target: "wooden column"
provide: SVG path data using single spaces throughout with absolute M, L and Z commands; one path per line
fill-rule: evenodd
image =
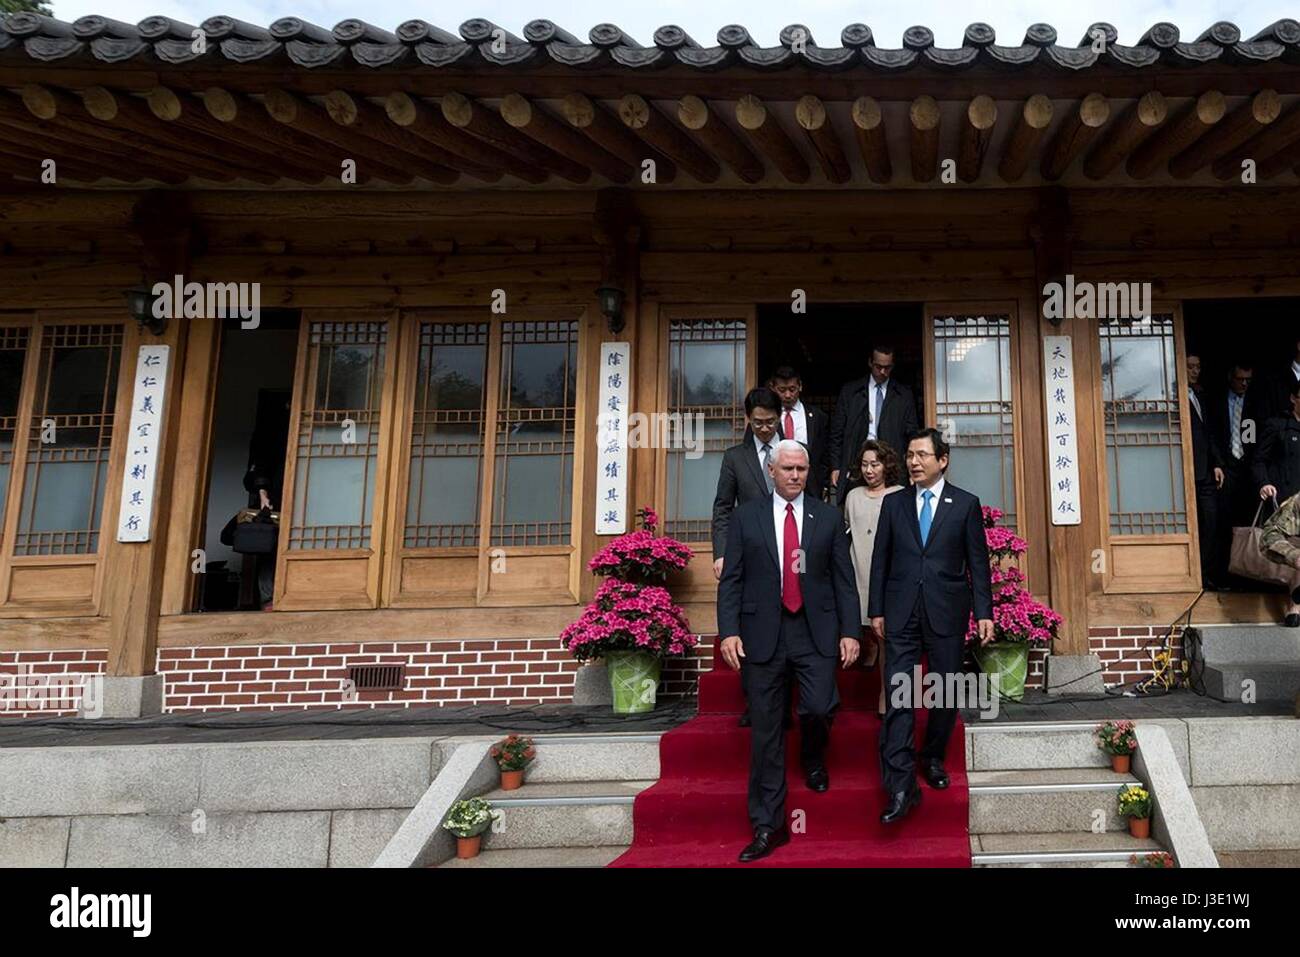
M 1074 371 L 1078 447 L 1081 452 L 1092 448 L 1100 438 L 1094 411 L 1091 335 L 1095 335 L 1095 322 L 1085 319 L 1065 319 L 1059 327 L 1042 316 L 1043 288 L 1049 282 L 1061 282 L 1071 269 L 1072 239 L 1068 194 L 1063 188 L 1045 187 L 1040 192 L 1040 206 L 1031 229 L 1035 261 L 1035 296 L 1039 335 L 1070 335 L 1073 341 Z M 1088 654 L 1088 595 L 1092 562 L 1089 547 L 1089 523 L 1097 520 L 1097 499 L 1086 486 L 1082 495 L 1082 524 L 1072 526 L 1051 524 L 1049 487 L 1043 489 L 1043 499 L 1048 509 L 1049 577 L 1049 603 L 1064 619 L 1053 652 L 1062 655 Z M 1042 379 L 1036 385 L 1045 418 L 1047 395 Z M 1039 434 L 1035 441 L 1046 443 L 1046 434 Z M 1081 482 L 1088 471 L 1080 468 Z
M 115 540 L 119 501 L 103 502 L 103 528 L 108 529 L 107 568 L 102 614 L 109 619 L 107 676 L 143 676 L 155 673 L 158 625 L 163 592 L 164 566 L 167 553 L 168 525 L 179 431 L 181 394 L 188 326 L 185 319 L 170 319 L 161 337 L 145 331 L 127 336 L 118 388 L 129 400 L 134 390 L 137 350 L 129 346 L 148 343 L 172 346 L 165 392 L 151 536 L 147 542 L 123 543 Z M 194 233 L 186 203 L 174 193 L 148 193 L 135 205 L 131 226 L 143 244 L 142 271 L 145 285 L 188 273 Z M 117 422 L 119 446 L 125 446 L 128 420 Z M 119 452 L 112 460 L 117 468 L 123 467 Z

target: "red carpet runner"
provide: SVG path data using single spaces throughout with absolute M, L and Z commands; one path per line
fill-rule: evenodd
M 881 722 L 874 712 L 880 671 L 839 671 L 841 705 L 834 722 L 828 754 L 829 791 L 819 794 L 806 789 L 798 763 L 798 729 L 787 737 L 788 792 L 786 814 L 804 811 L 804 833 L 792 833 L 791 842 L 759 862 L 741 866 L 736 857 L 752 837 L 746 809 L 749 730 L 736 724 L 744 705 L 738 676 L 715 659 L 714 670 L 700 676 L 698 716 L 661 737 L 661 780 L 637 796 L 634 807 L 634 840 L 630 849 L 612 863 L 611 867 L 969 867 L 968 800 L 962 724 L 953 732 L 945 765 L 952 781 L 948 789 L 936 792 L 918 777 L 923 802 L 902 822 L 887 828 L 878 822 L 886 800 L 880 780 L 877 741 Z M 919 745 L 926 715 L 919 711 L 917 740 Z

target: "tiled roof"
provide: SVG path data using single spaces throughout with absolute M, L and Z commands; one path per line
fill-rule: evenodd
M 836 46 L 819 46 L 806 26 L 785 26 L 775 46 L 763 46 L 741 25 L 724 26 L 710 46 L 696 41 L 675 25 L 659 27 L 647 45 L 638 42 L 613 24 L 596 25 L 584 41 L 547 20 L 530 21 L 518 37 L 483 19 L 468 19 L 455 34 L 420 20 L 408 20 L 391 32 L 356 19 L 346 19 L 330 29 L 287 16 L 264 28 L 223 16 L 210 17 L 200 25 L 206 39 L 204 52 L 195 52 L 196 27 L 157 15 L 133 25 L 91 15 L 69 23 L 31 13 L 14 13 L 0 19 L 0 63 L 17 58 L 45 62 L 91 61 L 140 64 L 228 60 L 272 66 L 289 63 L 306 68 L 337 66 L 454 68 L 464 70 L 560 65 L 575 68 L 619 68 L 648 71 L 681 64 L 700 71 L 733 68 L 779 69 L 802 66 L 828 71 L 862 68 L 881 74 L 926 67 L 951 70 L 1020 68 L 1040 62 L 1058 70 L 1077 71 L 1100 67 L 1134 69 L 1219 63 L 1245 65 L 1275 61 L 1300 63 L 1300 22 L 1283 18 L 1245 40 L 1236 24 L 1219 21 L 1188 42 L 1173 23 L 1157 23 L 1131 45 L 1119 43 L 1117 30 L 1111 24 L 1095 23 L 1075 45 L 1058 42 L 1058 32 L 1048 24 L 1033 24 L 1019 43 L 1000 45 L 991 26 L 978 22 L 966 27 L 960 48 L 937 47 L 932 30 L 921 25 L 906 30 L 900 47 L 879 46 L 869 26 L 853 23 L 842 30 Z

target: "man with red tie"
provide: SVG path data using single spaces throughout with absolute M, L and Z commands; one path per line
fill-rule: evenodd
M 824 757 L 832 718 L 839 702 L 835 678 L 836 663 L 851 667 L 859 652 L 860 608 L 846 529 L 838 509 L 804 493 L 809 469 L 808 449 L 793 439 L 783 439 L 776 447 L 771 466 L 774 490 L 770 496 L 744 503 L 733 511 L 727 535 L 724 569 L 718 592 L 718 620 L 721 655 L 729 667 L 739 671 L 741 658 L 752 723 L 748 808 L 755 839 L 739 855 L 742 862 L 757 860 L 790 840 L 785 820 L 786 774 L 782 720 L 786 685 L 792 671 L 799 687 L 800 759 L 809 789 L 823 793 L 830 785 Z

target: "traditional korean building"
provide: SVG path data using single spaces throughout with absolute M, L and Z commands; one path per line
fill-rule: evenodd
M 1018 38 L 972 23 L 958 48 L 941 48 L 925 26 L 887 40 L 858 23 L 827 39 L 796 25 L 763 39 L 733 25 L 698 40 L 669 25 L 637 40 L 604 23 L 582 38 L 540 19 L 517 35 L 479 19 L 449 30 L 413 20 L 392 31 L 349 19 L 330 29 L 287 17 L 266 28 L 216 16 L 197 27 L 154 16 L 139 23 L 10 14 L 0 28 L 0 664 L 41 674 L 105 673 L 112 712 L 569 700 L 577 668 L 556 638 L 594 592 L 589 558 L 648 505 L 698 556 L 673 589 L 704 641 L 699 653 L 666 673 L 663 694 L 690 694 L 716 629 L 709 520 L 720 456 L 743 432 L 743 395 L 785 362 L 801 370 L 807 403 L 828 410 L 842 383 L 866 374 L 870 346 L 889 342 L 929 421 L 953 436 L 952 479 L 998 507 L 1030 545 L 1025 565 L 1031 590 L 1065 616 L 1053 666 L 1067 681 L 1100 667 L 1111 684 L 1151 669 L 1143 651 L 1178 624 L 1280 620 L 1281 595 L 1202 591 L 1185 357 L 1198 352 L 1210 387 L 1224 387 L 1231 356 L 1251 356 L 1259 376 L 1288 365 L 1300 330 L 1300 23 L 1284 19 L 1250 35 L 1223 21 L 1195 36 L 1163 22 L 1134 40 L 1101 22 L 1075 41 L 1040 23 Z M 257 611 L 258 567 L 221 543 L 222 527 L 249 502 L 243 479 L 250 464 L 265 473 L 281 518 L 270 611 Z M 612 394 L 669 438 L 612 452 L 597 419 Z M 145 293 L 179 276 L 181 300 L 160 320 Z M 246 312 L 221 318 L 212 300 L 241 296 Z M 1049 680 L 1038 654 L 1030 684 Z

